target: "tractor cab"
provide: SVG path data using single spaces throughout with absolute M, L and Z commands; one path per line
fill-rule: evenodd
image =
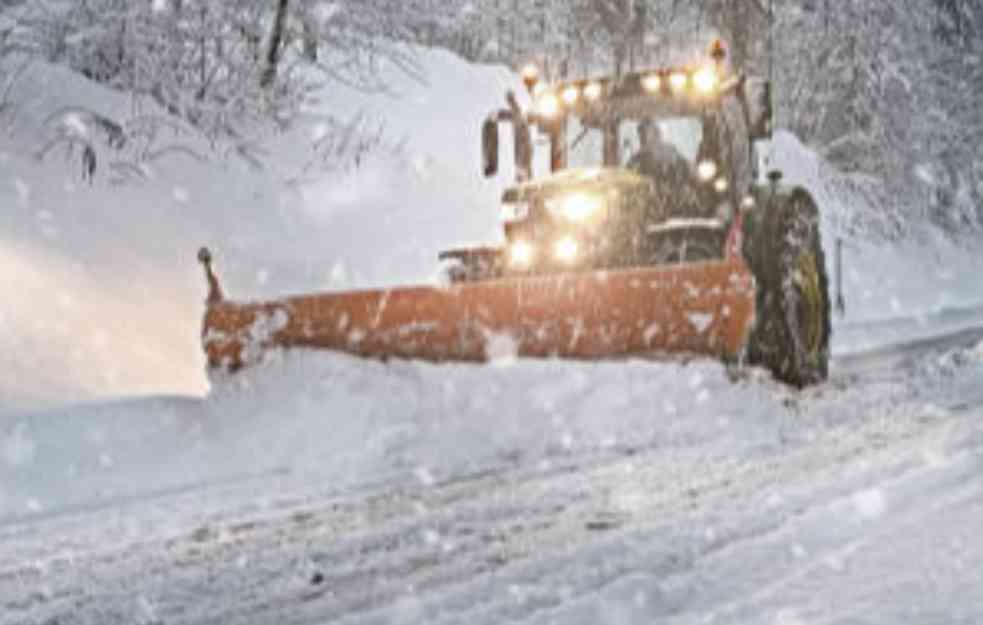
M 499 126 L 511 124 L 516 180 L 503 194 L 501 209 L 506 241 L 505 249 L 459 250 L 441 256 L 458 260 L 456 279 L 479 279 L 497 275 L 533 274 L 613 268 L 716 259 L 723 256 L 727 234 L 754 181 L 753 141 L 770 132 L 768 82 L 727 74 L 722 47 L 715 47 L 706 62 L 688 67 L 654 68 L 619 76 L 566 81 L 543 85 L 533 65 L 522 71 L 533 105 L 524 111 L 512 92 L 506 96 L 507 107 L 491 114 L 484 122 L 482 134 L 483 174 L 491 177 L 499 171 Z M 545 163 L 549 171 L 535 171 L 534 164 Z

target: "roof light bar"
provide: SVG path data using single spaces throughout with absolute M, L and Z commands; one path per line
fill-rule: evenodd
M 574 105 L 579 100 L 580 94 L 580 89 L 574 84 L 563 89 L 561 96 L 564 102 L 568 105 Z
M 539 69 L 534 63 L 526 64 L 521 71 L 521 75 L 523 82 L 530 93 L 532 93 L 539 80 Z
M 644 90 L 650 93 L 656 93 L 662 88 L 662 80 L 661 76 L 655 73 L 654 73 L 643 76 L 641 80 L 641 83 Z
M 682 91 L 686 88 L 689 81 L 689 77 L 685 72 L 677 71 L 671 74 L 669 78 L 669 83 L 673 92 L 677 93 Z
M 575 81 L 556 84 L 548 87 L 539 82 L 539 70 L 533 63 L 522 68 L 522 78 L 534 98 L 536 112 L 545 117 L 553 117 L 570 108 L 596 103 L 607 95 L 630 97 L 637 94 L 669 94 L 679 97 L 694 98 L 714 96 L 721 91 L 724 70 L 721 63 L 727 56 L 722 43 L 716 41 L 709 51 L 710 60 L 703 65 L 691 68 L 662 69 L 648 70 L 610 81 L 604 80 Z

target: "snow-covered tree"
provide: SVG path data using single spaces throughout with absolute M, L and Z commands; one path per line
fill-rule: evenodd
M 378 88 L 373 72 L 380 59 L 388 58 L 412 72 L 412 53 L 398 43 L 407 39 L 402 31 L 405 9 L 393 0 L 351 0 L 327 3 L 310 0 L 142 0 L 33 0 L 8 9 L 11 27 L 7 28 L 0 54 L 5 58 L 20 56 L 68 65 L 92 79 L 149 100 L 213 138 L 237 141 L 266 127 L 284 125 L 299 108 L 314 84 L 337 79 L 359 87 Z

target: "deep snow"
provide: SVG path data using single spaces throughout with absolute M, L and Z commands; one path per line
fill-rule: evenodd
M 716 364 L 522 362 L 490 368 L 359 361 L 348 357 L 297 353 L 247 372 L 204 401 L 170 398 L 92 406 L 21 418 L 3 445 L 5 519 L 0 521 L 0 623 L 63 621 L 82 623 L 261 623 L 269 621 L 371 623 L 814 623 L 977 622 L 983 611 L 978 599 L 981 497 L 983 345 L 937 353 L 929 351 L 801 395 L 774 384 L 763 373 L 736 383 Z
M 258 172 L 239 162 L 206 164 L 178 155 L 150 164 L 145 180 L 121 186 L 79 180 L 76 164 L 51 155 L 43 164 L 29 157 L 41 142 L 50 113 L 75 104 L 118 118 L 132 114 L 134 104 L 61 69 L 38 65 L 26 79 L 12 136 L 0 136 L 0 287 L 8 295 L 0 306 L 0 611 L 0 623 L 74 617 L 63 622 L 268 622 L 275 614 L 306 622 L 726 622 L 978 622 L 983 616 L 978 596 L 979 522 L 983 347 L 921 348 L 879 368 L 844 357 L 905 339 L 983 325 L 980 253 L 927 231 L 899 244 L 870 244 L 847 226 L 866 208 L 839 189 L 812 153 L 782 133 L 770 158 L 821 198 L 826 243 L 845 237 L 847 317 L 835 327 L 833 381 L 817 389 L 795 394 L 754 370 L 739 377 L 712 361 L 581 363 L 506 360 L 487 366 L 365 362 L 340 355 L 290 353 L 208 388 L 198 338 L 205 286 L 193 256 L 202 242 L 212 246 L 226 291 L 234 298 L 434 280 L 436 251 L 462 243 L 497 240 L 497 198 L 508 174 L 488 182 L 477 177 L 479 122 L 518 81 L 502 68 L 471 66 L 446 53 L 420 51 L 426 84 L 391 73 L 392 94 L 359 94 L 334 86 L 296 129 L 269 142 L 271 166 Z M 309 166 L 326 123 L 324 111 L 384 130 L 385 144 L 360 162 L 331 163 L 330 173 Z M 312 570 L 338 583 L 335 594 L 310 589 Z

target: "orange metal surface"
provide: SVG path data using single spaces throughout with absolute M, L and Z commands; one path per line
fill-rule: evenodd
M 218 299 L 207 304 L 202 337 L 209 366 L 235 369 L 251 363 L 267 349 L 277 347 L 305 347 L 335 350 L 368 357 L 421 359 L 431 361 L 484 361 L 505 350 L 517 356 L 592 359 L 671 353 L 688 353 L 727 357 L 737 356 L 746 340 L 754 313 L 754 278 L 739 256 L 720 261 L 673 266 L 507 279 L 454 285 L 446 288 L 411 287 L 299 296 L 269 302 L 239 303 Z

